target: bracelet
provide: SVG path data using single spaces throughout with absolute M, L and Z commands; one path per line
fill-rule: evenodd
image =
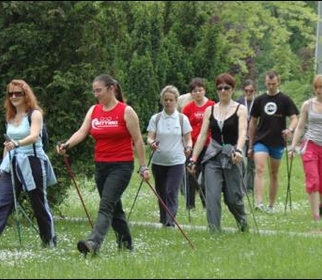
M 240 149 L 236 148 L 235 151 L 236 152 L 242 155 L 242 151 Z
M 192 151 L 194 149 L 190 146 L 186 146 L 185 149 L 185 150 L 189 150 Z
M 150 170 L 149 169 L 146 165 L 142 165 L 139 167 L 138 174 L 141 174 L 139 175 L 143 176 L 143 174 L 146 170 Z
M 12 140 L 10 141 L 14 144 L 14 148 L 18 148 L 20 145 L 19 141 Z
M 190 159 L 188 164 L 187 167 L 190 168 L 191 168 L 196 165 L 196 161 L 195 161 L 191 159 Z

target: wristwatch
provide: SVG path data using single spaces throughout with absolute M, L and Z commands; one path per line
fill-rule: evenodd
M 20 147 L 20 143 L 19 140 L 15 141 L 16 140 L 12 140 L 13 144 L 14 144 L 15 148 Z

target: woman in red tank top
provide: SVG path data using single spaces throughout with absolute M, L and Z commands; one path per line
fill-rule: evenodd
M 57 147 L 58 154 L 64 154 L 67 148 L 73 147 L 85 139 L 89 133 L 92 135 L 95 141 L 94 159 L 95 165 L 95 179 L 100 198 L 98 214 L 93 230 L 89 235 L 86 240 L 80 240 L 77 245 L 78 250 L 85 255 L 89 252 L 95 254 L 98 252 L 111 225 L 115 232 L 117 239 L 118 248 L 132 250 L 133 246 L 131 234 L 122 205 L 121 198 L 130 181 L 134 168 L 134 160 L 133 143 L 136 150 L 140 166 L 139 173 L 145 181 L 148 181 L 150 176 L 145 157 L 145 148 L 139 124 L 139 120 L 137 115 L 133 108 L 124 103 L 122 91 L 120 86 L 117 81 L 108 75 L 102 74 L 94 79 L 92 86 L 93 88 L 93 93 L 99 104 L 93 106 L 89 109 L 81 126 L 67 141 Z

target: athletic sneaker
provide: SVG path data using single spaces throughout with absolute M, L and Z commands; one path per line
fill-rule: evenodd
M 320 220 L 320 215 L 316 215 L 318 216 L 314 216 L 313 219 L 315 222 L 319 222 Z
M 91 254 L 96 255 L 98 253 L 99 249 L 99 247 L 97 243 L 91 240 L 87 240 L 87 241 L 84 240 L 80 240 L 77 245 L 77 249 L 78 249 L 80 253 L 84 254 L 85 258 L 88 252 L 93 253 Z
M 256 203 L 255 210 L 264 211 L 264 204 L 262 203 L 258 203 L 257 205 Z
M 240 226 L 240 231 L 244 233 L 248 233 L 249 231 L 249 227 L 247 223 L 245 222 L 243 223 L 241 223 Z
M 271 214 L 275 212 L 275 210 L 274 206 L 268 206 L 266 210 L 267 213 Z

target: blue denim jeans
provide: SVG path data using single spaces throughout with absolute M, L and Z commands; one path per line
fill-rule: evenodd
M 97 219 L 93 229 L 87 240 L 93 240 L 99 246 L 103 243 L 105 235 L 106 235 L 111 225 L 115 232 L 118 242 L 127 242 L 130 247 L 132 244 L 132 240 L 130 231 L 122 205 L 121 197 L 130 182 L 134 167 L 134 162 L 114 162 L 110 163 L 106 162 L 95 162 L 95 179 L 100 199 Z

